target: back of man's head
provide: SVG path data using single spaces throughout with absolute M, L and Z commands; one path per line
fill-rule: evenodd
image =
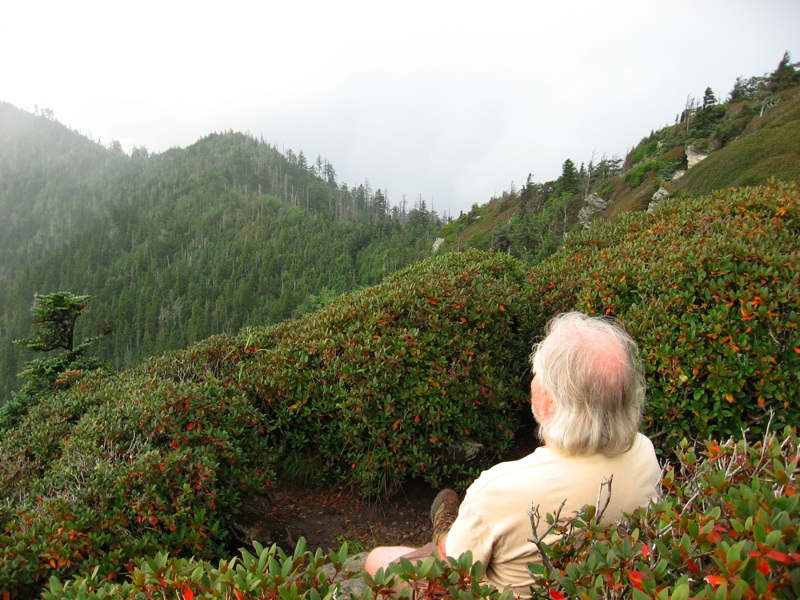
M 539 426 L 539 435 L 546 443 L 567 454 L 586 455 L 597 453 L 613 456 L 627 451 L 633 443 L 639 427 L 645 390 L 644 378 L 638 356 L 638 348 L 630 336 L 612 320 L 584 315 L 580 313 L 565 313 L 554 318 L 548 325 L 545 339 L 534 346 L 531 360 L 534 374 L 542 391 L 548 393 L 553 403 L 553 415 Z

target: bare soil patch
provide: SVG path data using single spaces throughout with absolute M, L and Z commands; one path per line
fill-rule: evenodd
M 270 515 L 288 529 L 290 540 L 295 543 L 300 536 L 305 537 L 308 549 L 338 550 L 346 540 L 351 546 L 355 543 L 365 550 L 384 545 L 402 545 L 416 547 L 430 541 L 431 524 L 429 512 L 431 503 L 437 491 L 421 485 L 415 485 L 388 500 L 368 502 L 354 491 L 322 489 L 275 489 L 270 492 L 274 502 Z
M 431 531 L 430 506 L 438 491 L 421 482 L 412 482 L 392 498 L 379 501 L 366 501 L 354 490 L 349 490 L 342 487 L 331 489 L 298 488 L 294 489 L 275 487 L 269 491 L 271 500 L 268 512 L 270 517 L 288 529 L 290 542 L 295 542 L 301 537 L 305 537 L 308 549 L 338 550 L 346 540 L 353 550 L 369 550 L 377 546 L 390 545 L 400 545 L 418 547 L 430 541 Z M 506 460 L 521 458 L 534 450 L 537 444 L 535 437 L 535 428 L 532 419 L 517 430 L 515 443 Z

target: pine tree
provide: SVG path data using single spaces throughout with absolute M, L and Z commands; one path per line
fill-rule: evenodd
M 738 76 L 729 95 L 727 102 L 731 103 L 752 100 L 756 99 L 760 93 L 763 93 L 766 87 L 766 77 L 753 77 L 745 79 Z
M 791 62 L 790 56 L 788 51 L 786 51 L 777 68 L 769 77 L 767 86 L 769 92 L 774 93 L 793 87 L 800 85 L 800 73 Z
M 711 87 L 707 87 L 705 91 L 702 103 L 702 108 L 705 109 L 716 104 L 717 100 L 713 91 Z
M 40 328 L 34 336 L 14 341 L 20 345 L 31 351 L 44 352 L 55 350 L 64 350 L 70 352 L 74 350 L 74 330 L 77 319 L 87 306 L 91 298 L 89 295 L 77 296 L 68 292 L 60 292 L 43 296 L 36 293 L 32 314 L 32 319 Z
M 562 167 L 562 174 L 557 181 L 556 186 L 556 193 L 563 194 L 575 194 L 578 192 L 580 179 L 578 171 L 575 166 L 574 162 L 570 159 L 566 159 Z
M 74 332 L 77 319 L 85 310 L 92 297 L 85 295 L 79 296 L 68 292 L 59 292 L 47 295 L 36 294 L 31 319 L 39 326 L 39 330 L 31 336 L 13 342 L 33 352 L 61 352 L 54 357 L 35 359 L 27 363 L 18 375 L 26 381 L 18 394 L 0 408 L 0 433 L 14 426 L 40 397 L 57 389 L 66 389 L 88 371 L 106 367 L 105 363 L 94 357 L 84 356 L 93 342 L 110 333 L 110 327 L 104 326 L 99 336 L 85 340 L 76 347 L 74 341 Z

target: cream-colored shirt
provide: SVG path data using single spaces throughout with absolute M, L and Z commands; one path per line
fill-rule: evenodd
M 562 518 L 571 516 L 587 504 L 595 506 L 602 480 L 612 475 L 611 499 L 603 518 L 604 522 L 611 522 L 656 498 L 660 484 L 660 468 L 651 441 L 642 434 L 638 434 L 633 446 L 627 453 L 610 458 L 598 454 L 590 456 L 568 456 L 548 447 L 541 447 L 520 460 L 501 463 L 487 470 L 469 487 L 459 508 L 459 513 L 446 539 L 447 556 L 458 557 L 469 549 L 475 560 L 484 563 L 486 580 L 500 589 L 511 587 L 517 595 L 529 596 L 532 577 L 525 566 L 539 560 L 537 547 L 529 540 L 532 534 L 529 510 L 537 505 L 545 528 L 544 516 L 548 513 L 554 514 L 563 500 L 567 499 L 561 514 Z M 554 536 L 544 542 L 554 543 Z

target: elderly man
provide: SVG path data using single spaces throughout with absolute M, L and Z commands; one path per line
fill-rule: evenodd
M 483 562 L 486 580 L 500 589 L 511 588 L 516 595 L 529 596 L 532 579 L 526 565 L 539 560 L 537 547 L 528 540 L 532 537 L 529 509 L 538 506 L 540 514 L 555 513 L 564 502 L 561 515 L 571 515 L 587 504 L 596 504 L 601 483 L 613 476 L 613 487 L 609 504 L 602 518 L 608 523 L 654 499 L 658 493 L 661 471 L 651 441 L 638 431 L 646 387 L 636 344 L 622 328 L 610 320 L 567 312 L 549 322 L 545 339 L 533 347 L 532 359 L 531 405 L 543 445 L 521 460 L 501 463 L 482 473 L 467 490 L 462 504 L 453 490 L 442 490 L 432 504 L 433 542 L 420 549 L 401 547 L 378 547 L 369 554 L 365 568 L 371 574 L 401 557 L 421 560 L 436 552 L 444 560 L 471 550 L 474 560 Z

